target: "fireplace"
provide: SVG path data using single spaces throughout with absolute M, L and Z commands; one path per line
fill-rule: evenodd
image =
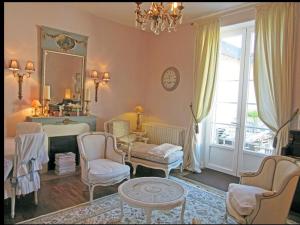
M 76 135 L 72 135 L 68 136 L 65 136 L 49 137 L 49 151 L 48 153 L 49 155 L 48 170 L 54 170 L 55 168 L 55 154 L 59 153 L 74 152 L 72 153 L 76 154 L 76 164 L 78 167 L 79 163 L 79 154 L 77 142 Z
M 43 131 L 48 135 L 47 143 L 48 149 L 49 163 L 44 167 L 43 165 L 43 173 L 45 173 L 49 170 L 55 170 L 55 154 L 60 153 L 73 152 L 76 156 L 76 165 L 79 165 L 80 160 L 78 147 L 77 140 L 77 135 L 86 132 L 90 131 L 90 126 L 86 123 L 74 123 L 72 124 L 47 124 L 43 125 Z

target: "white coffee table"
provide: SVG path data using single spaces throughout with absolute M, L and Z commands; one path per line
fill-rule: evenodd
M 121 211 L 121 218 L 124 216 L 123 211 L 123 200 L 129 205 L 136 208 L 141 208 L 145 209 L 146 213 L 147 223 L 151 223 L 151 218 L 152 210 L 169 210 L 178 206 L 182 206 L 181 212 L 180 223 L 183 223 L 185 206 L 187 192 L 181 185 L 176 182 L 166 178 L 154 177 L 142 177 L 128 180 L 119 186 L 118 191 L 120 197 Z

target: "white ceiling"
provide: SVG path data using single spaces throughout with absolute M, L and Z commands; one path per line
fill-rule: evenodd
M 135 27 L 135 15 L 136 3 L 132 2 L 89 2 L 85 3 L 83 2 L 77 3 L 68 3 L 68 6 L 72 6 L 76 8 L 90 13 L 96 16 L 103 18 L 125 25 Z M 183 12 L 183 24 L 193 21 L 199 17 L 203 16 L 220 11 L 233 9 L 247 3 L 248 2 L 183 2 L 184 9 Z M 151 3 L 150 2 L 146 2 L 141 4 L 141 9 L 148 9 Z

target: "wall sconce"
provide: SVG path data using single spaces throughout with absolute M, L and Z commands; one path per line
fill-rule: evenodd
M 29 78 L 32 72 L 33 73 L 35 70 L 34 65 L 32 61 L 27 61 L 25 68 L 26 73 L 22 74 L 18 72 L 20 69 L 19 62 L 17 60 L 13 59 L 12 61 L 11 59 L 8 69 L 13 72 L 14 76 L 14 77 L 18 76 L 18 80 L 19 88 L 18 97 L 21 101 L 22 97 L 22 87 L 23 79 L 25 75 Z
M 99 73 L 98 71 L 94 70 L 92 70 L 91 73 L 90 77 L 94 80 L 95 86 L 95 102 L 97 102 L 98 88 L 100 83 L 106 84 L 107 83 L 110 81 L 110 73 L 108 72 L 103 72 Z M 102 75 L 101 77 L 99 76 Z

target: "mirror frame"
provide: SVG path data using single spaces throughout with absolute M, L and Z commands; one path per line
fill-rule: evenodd
M 40 94 L 40 101 L 44 106 L 44 92 L 46 65 L 46 53 L 49 52 L 68 55 L 77 56 L 81 57 L 83 61 L 82 69 L 81 90 L 81 97 L 80 101 L 81 105 L 81 112 L 83 109 L 84 104 L 85 86 L 85 78 L 87 51 L 88 36 L 86 36 L 57 29 L 49 27 L 44 26 L 40 26 L 40 40 L 41 52 L 40 50 L 41 58 L 41 71 Z

